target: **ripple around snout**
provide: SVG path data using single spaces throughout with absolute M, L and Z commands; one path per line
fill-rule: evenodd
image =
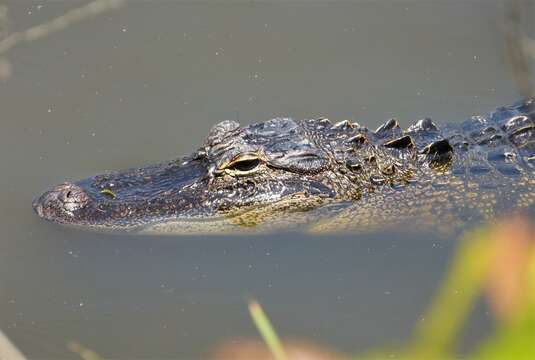
M 41 203 L 41 196 L 39 196 L 32 201 L 32 207 L 34 211 L 38 216 L 42 218 L 43 216 L 43 207 Z

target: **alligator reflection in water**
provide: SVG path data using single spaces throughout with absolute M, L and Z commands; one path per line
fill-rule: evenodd
M 190 156 L 150 166 L 96 176 L 73 183 L 67 182 L 52 188 L 34 201 L 33 207 L 42 218 L 63 224 L 105 230 L 150 233 L 225 233 L 303 227 L 310 231 L 342 231 L 367 230 L 409 224 L 413 227 L 426 227 L 453 229 L 518 209 L 530 209 L 535 199 L 533 195 L 535 150 L 535 98 L 492 111 L 487 117 L 475 116 L 459 124 L 449 124 L 440 128 L 429 119 L 420 120 L 403 132 L 396 120 L 390 120 L 373 132 L 349 120 L 333 124 L 326 119 L 296 121 L 286 118 L 278 118 L 244 127 L 233 121 L 224 121 L 214 126 L 202 147 Z

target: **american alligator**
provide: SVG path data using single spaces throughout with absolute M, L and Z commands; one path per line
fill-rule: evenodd
M 368 230 L 407 224 L 411 227 L 456 228 L 520 209 L 530 209 L 534 203 L 535 165 L 535 99 L 531 98 L 507 107 L 500 107 L 486 116 L 474 116 L 458 124 L 449 124 L 439 128 L 429 117 L 418 121 L 403 131 L 395 119 L 389 120 L 374 131 L 347 120 L 333 124 L 325 118 L 297 121 L 287 118 L 277 118 L 244 127 L 233 121 L 224 121 L 214 126 L 204 144 L 192 155 L 150 166 L 99 175 L 75 182 L 65 182 L 47 191 L 34 201 L 33 206 L 39 216 L 57 223 L 97 229 L 147 233 L 211 233 L 238 232 L 300 227 L 310 231 L 337 231 Z

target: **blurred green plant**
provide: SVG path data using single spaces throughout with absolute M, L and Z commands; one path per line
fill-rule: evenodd
M 286 360 L 287 357 L 281 342 L 271 323 L 269 319 L 264 312 L 261 306 L 255 301 L 251 300 L 249 303 L 249 311 L 252 318 L 257 328 L 265 343 L 268 347 L 275 360 Z
M 466 233 L 460 239 L 458 249 L 449 267 L 444 280 L 429 308 L 424 315 L 425 321 L 419 322 L 415 328 L 412 338 L 406 345 L 392 351 L 376 350 L 354 356 L 355 359 L 377 359 L 388 358 L 395 352 L 397 358 L 416 359 L 449 359 L 458 357 L 456 350 L 457 336 L 466 322 L 477 299 L 482 295 L 486 296 L 497 323 L 494 333 L 477 345 L 466 357 L 472 359 L 535 359 L 535 242 L 534 229 L 526 219 L 515 217 L 505 222 L 494 225 L 487 225 Z M 279 339 L 259 304 L 253 300 L 249 305 L 251 316 L 271 352 L 268 356 L 279 360 L 284 351 L 280 343 L 274 348 L 271 339 Z M 318 354 L 313 354 L 305 358 L 328 359 Z M 341 359 L 346 357 L 341 355 L 327 357 Z
M 467 318 L 474 303 L 480 293 L 485 281 L 491 259 L 491 253 L 489 245 L 489 228 L 483 228 L 468 233 L 461 238 L 459 248 L 450 266 L 447 274 L 431 305 L 423 317 L 425 321 L 419 322 L 415 329 L 413 338 L 405 351 L 407 357 L 412 358 L 450 358 L 455 347 L 456 336 L 460 331 Z

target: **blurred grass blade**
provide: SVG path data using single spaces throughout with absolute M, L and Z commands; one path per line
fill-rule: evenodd
M 103 358 L 93 351 L 84 347 L 84 346 L 77 342 L 73 341 L 72 341 L 67 344 L 68 349 L 74 353 L 75 353 L 81 358 L 84 360 L 103 360 Z
M 441 358 L 450 357 L 454 350 L 456 338 L 484 284 L 492 254 L 488 239 L 489 233 L 487 227 L 468 233 L 460 239 L 460 246 L 447 275 L 432 304 L 415 330 L 412 342 L 408 348 L 408 358 Z
M 261 306 L 255 301 L 253 300 L 248 303 L 249 312 L 259 332 L 270 351 L 275 360 L 286 360 L 287 358 L 283 346 L 270 321 L 264 312 Z

